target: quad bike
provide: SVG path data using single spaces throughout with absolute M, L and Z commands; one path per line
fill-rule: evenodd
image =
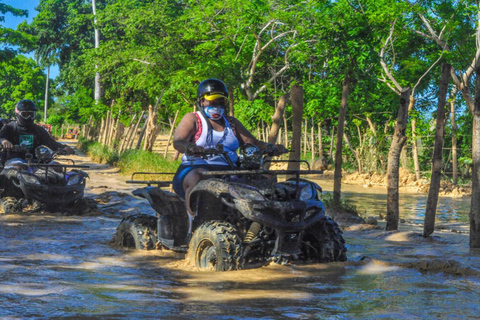
M 156 217 L 144 214 L 131 215 L 123 219 L 116 231 L 114 243 L 122 247 L 151 250 L 164 248 L 178 252 L 184 252 L 188 261 L 200 269 L 222 271 L 242 269 L 247 265 L 263 264 L 272 261 L 280 263 L 292 261 L 317 262 L 345 261 L 347 249 L 339 225 L 326 215 L 323 203 L 318 197 L 322 190 L 316 183 L 300 178 L 300 175 L 322 173 L 322 171 L 311 171 L 307 161 L 308 170 L 267 170 L 268 162 L 289 162 L 280 160 L 268 160 L 275 152 L 272 147 L 262 152 L 255 146 L 247 144 L 239 153 L 239 168 L 233 167 L 227 171 L 210 171 L 203 173 L 206 179 L 199 182 L 192 191 L 190 197 L 190 208 L 196 213 L 193 219 L 187 212 L 184 200 L 176 194 L 160 188 L 169 186 L 171 182 L 155 180 L 134 180 L 140 174 L 162 174 L 160 173 L 134 173 L 129 183 L 143 183 L 149 186 L 132 191 L 134 195 L 146 198 L 156 212 Z M 229 160 L 221 145 L 219 148 L 207 150 L 207 155 L 222 155 Z M 294 175 L 291 179 L 281 182 L 276 182 L 276 175 Z
M 32 204 L 35 200 L 40 207 L 49 211 L 60 210 L 68 210 L 79 212 L 87 205 L 83 202 L 84 191 L 88 174 L 80 169 L 90 167 L 83 165 L 75 165 L 74 161 L 70 159 L 61 159 L 57 156 L 66 155 L 64 150 L 53 151 L 49 148 L 45 146 L 40 146 L 35 149 L 35 157 L 26 149 L 22 146 L 17 145 L 12 149 L 6 150 L 2 150 L 2 170 L 0 174 L 0 179 L 4 180 L 4 188 L 15 187 L 18 192 L 22 194 L 21 198 L 26 199 Z M 16 155 L 20 154 L 24 154 L 24 158 L 15 158 L 8 161 L 10 151 Z M 73 164 L 61 164 L 55 160 L 65 160 Z

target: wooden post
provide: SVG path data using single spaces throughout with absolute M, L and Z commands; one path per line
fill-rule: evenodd
M 311 133 L 311 160 L 312 164 L 314 163 L 315 159 L 315 135 L 314 131 L 315 127 L 314 125 L 313 118 L 312 119 L 311 130 L 310 135 Z
M 306 159 L 307 150 L 308 146 L 308 140 L 307 136 L 308 126 L 308 121 L 305 117 L 304 123 L 303 134 L 303 158 Z
M 111 111 L 108 111 L 107 114 L 105 122 L 105 126 L 103 134 L 102 132 L 101 142 L 104 146 L 106 144 L 109 130 L 110 126 Z
M 145 114 L 145 111 L 142 111 L 141 115 L 138 120 L 134 128 L 133 133 L 131 136 L 130 140 L 128 144 L 128 149 L 132 149 L 133 143 L 133 142 L 135 139 L 136 134 L 139 126 Z
M 87 121 L 87 126 L 85 134 L 85 138 L 88 140 L 90 140 L 91 123 L 93 118 L 93 116 L 92 114 L 89 118 L 88 123 Z
M 283 114 L 284 130 L 284 139 L 285 147 L 288 147 L 289 143 L 288 145 L 289 138 L 288 140 L 288 124 L 285 113 Z
M 119 153 L 123 152 L 125 150 L 126 144 L 130 135 L 130 132 L 132 129 L 133 124 L 137 116 L 137 114 L 135 114 L 132 118 L 130 123 L 125 133 L 125 135 L 122 140 L 121 145 L 120 143 Z
M 320 121 L 318 124 L 318 143 L 319 157 L 322 162 L 323 162 L 323 148 L 322 133 L 321 126 L 322 122 Z
M 101 143 L 102 132 L 103 132 L 105 125 L 105 120 L 103 117 L 101 120 L 101 124 L 99 133 L 98 137 L 97 142 Z
M 174 118 L 170 131 L 166 146 L 165 145 L 164 158 L 168 157 L 167 156 L 168 150 L 170 142 L 174 132 L 175 126 L 176 121 L 179 113 L 179 110 L 177 110 L 177 111 Z
M 329 158 L 332 159 L 333 155 L 333 149 L 335 134 L 335 128 L 336 127 L 332 126 L 331 137 L 329 153 Z

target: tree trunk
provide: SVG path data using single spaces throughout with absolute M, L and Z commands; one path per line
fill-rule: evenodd
M 330 159 L 334 158 L 333 157 L 333 149 L 335 134 L 335 128 L 333 125 L 332 128 L 330 140 L 329 158 Z
M 47 110 L 48 106 L 49 90 L 49 80 L 50 70 L 50 66 L 48 66 L 47 69 L 46 83 L 45 92 L 44 112 L 44 124 L 47 124 Z
M 473 114 L 472 150 L 472 159 L 473 163 L 472 176 L 472 183 L 471 206 L 469 217 L 470 219 L 470 248 L 480 248 L 480 68 L 476 70 L 475 96 L 475 100 Z
M 457 152 L 456 127 L 455 118 L 455 95 L 453 95 L 453 97 L 451 101 L 450 102 L 451 112 L 450 116 L 451 118 L 452 150 L 452 168 L 453 180 L 453 184 L 456 185 L 458 184 L 458 164 L 457 159 L 458 161 Z
M 276 107 L 274 115 L 272 117 L 272 124 L 270 132 L 268 138 L 268 143 L 273 143 L 274 145 L 277 141 L 284 113 L 286 105 L 288 101 L 288 94 L 283 94 L 280 98 L 278 103 Z
M 419 163 L 418 154 L 418 149 L 416 133 L 416 120 L 414 117 L 411 122 L 412 136 L 412 154 L 414 162 L 414 164 L 415 176 L 417 181 L 421 179 L 420 167 Z
M 291 98 L 293 115 L 292 122 L 293 128 L 292 133 L 291 146 L 292 152 L 290 153 L 289 160 L 300 160 L 301 152 L 301 135 L 303 111 L 303 87 L 294 84 L 291 88 Z M 296 162 L 288 162 L 288 170 L 295 170 L 300 168 L 300 163 Z
M 101 78 L 100 73 L 96 71 L 95 76 L 94 98 L 96 103 L 99 103 L 102 97 Z M 95 25 L 94 30 L 95 44 L 95 48 L 99 48 L 100 36 L 99 31 L 97 27 L 96 8 L 96 0 L 92 0 L 92 8 L 94 19 L 94 23 Z M 95 68 L 98 69 L 98 67 L 96 64 Z
M 412 117 L 411 123 L 412 139 L 412 155 L 414 163 L 414 167 L 416 179 L 417 181 L 421 179 L 419 162 L 418 157 L 418 150 L 416 132 L 416 117 Z M 410 96 L 409 101 L 409 105 L 408 110 L 409 114 L 411 113 L 414 108 L 416 100 L 413 96 Z
M 340 205 L 341 191 L 342 165 L 343 139 L 344 125 L 346 114 L 347 105 L 350 88 L 351 80 L 349 75 L 347 74 L 343 82 L 341 103 L 338 120 L 337 136 L 336 143 L 335 165 L 334 174 L 334 182 L 333 201 L 335 205 Z
M 285 113 L 283 114 L 284 130 L 284 138 L 285 144 L 284 142 L 285 147 L 288 147 L 288 126 L 287 119 Z
M 398 111 L 397 120 L 394 131 L 388 157 L 387 174 L 387 204 L 386 227 L 386 231 L 394 230 L 398 230 L 399 212 L 399 192 L 398 188 L 399 184 L 399 168 L 401 151 L 407 139 L 405 133 L 408 115 L 408 105 L 411 89 L 409 88 L 404 88 L 401 93 L 400 104 Z
M 423 236 L 427 237 L 434 232 L 435 219 L 439 190 L 441 179 L 441 174 L 443 153 L 444 137 L 445 133 L 446 99 L 448 92 L 448 87 L 450 76 L 451 65 L 443 62 L 442 67 L 442 72 L 440 81 L 436 123 L 435 142 L 432 163 L 432 169 L 431 180 L 427 202 L 425 217 L 424 230 Z
M 234 117 L 234 99 L 233 92 L 232 88 L 231 88 L 228 93 L 229 107 L 229 115 L 233 117 Z
M 356 159 L 358 167 L 358 173 L 361 174 L 362 172 L 362 165 L 360 157 L 358 151 L 354 149 L 350 142 L 350 141 L 347 134 L 345 133 L 344 132 L 344 137 L 345 141 L 350 149 L 354 155 Z

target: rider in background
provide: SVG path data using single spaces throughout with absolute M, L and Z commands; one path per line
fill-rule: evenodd
M 173 188 L 175 192 L 186 200 L 188 212 L 194 216 L 189 207 L 189 199 L 190 193 L 194 187 L 202 178 L 202 172 L 213 170 L 231 170 L 229 163 L 221 156 L 216 156 L 205 158 L 205 149 L 214 149 L 218 145 L 223 145 L 224 151 L 228 152 L 228 156 L 233 164 L 237 163 L 238 158 L 237 153 L 238 148 L 247 143 L 255 145 L 261 150 L 266 148 L 270 145 L 257 139 L 235 118 L 225 115 L 226 106 L 228 99 L 228 91 L 226 85 L 220 80 L 211 78 L 205 80 L 199 84 L 197 91 L 197 107 L 199 111 L 186 114 L 176 128 L 173 144 L 175 149 L 183 154 L 182 163 L 178 169 L 173 180 Z M 278 154 L 288 152 L 286 148 L 282 145 L 275 145 Z M 190 157 L 185 154 L 194 155 Z
M 72 148 L 57 142 L 40 126 L 34 123 L 37 109 L 33 101 L 29 100 L 22 100 L 17 103 L 15 110 L 16 120 L 5 125 L 0 131 L 0 142 L 3 148 L 7 150 L 12 149 L 14 145 L 24 146 L 28 150 L 33 153 L 33 150 L 40 145 L 44 145 L 53 150 L 64 149 L 67 154 L 73 154 L 74 152 Z M 12 153 L 8 158 L 13 158 L 21 155 Z
M 19 162 L 24 161 L 25 152 L 8 152 L 16 145 L 23 147 L 33 155 L 35 156 L 34 149 L 41 145 L 44 145 L 55 151 L 62 149 L 68 154 L 73 154 L 74 152 L 72 148 L 57 142 L 40 126 L 34 123 L 37 109 L 34 103 L 30 100 L 20 100 L 15 107 L 16 120 L 8 123 L 0 130 L 0 142 L 3 148 L 6 152 L 7 159 L 2 159 L 3 164 L 9 160 L 13 161 L 13 158 Z M 0 185 L 3 190 L 0 203 L 6 213 L 11 212 L 16 205 L 17 200 L 21 198 L 24 194 L 12 184 L 11 177 L 0 176 Z

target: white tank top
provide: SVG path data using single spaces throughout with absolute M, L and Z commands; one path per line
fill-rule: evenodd
M 195 143 L 199 146 L 201 146 L 207 149 L 214 148 L 218 144 L 223 144 L 224 150 L 228 152 L 228 156 L 235 165 L 238 158 L 236 151 L 239 147 L 239 142 L 234 133 L 228 121 L 225 116 L 223 117 L 225 125 L 225 129 L 221 132 L 213 130 L 208 124 L 206 119 L 200 111 L 196 111 L 197 114 L 201 121 L 202 130 L 200 135 Z M 182 164 L 189 165 L 223 165 L 227 166 L 229 165 L 223 156 L 216 156 L 206 159 L 198 158 L 191 156 L 187 157 L 184 153 L 182 157 Z

